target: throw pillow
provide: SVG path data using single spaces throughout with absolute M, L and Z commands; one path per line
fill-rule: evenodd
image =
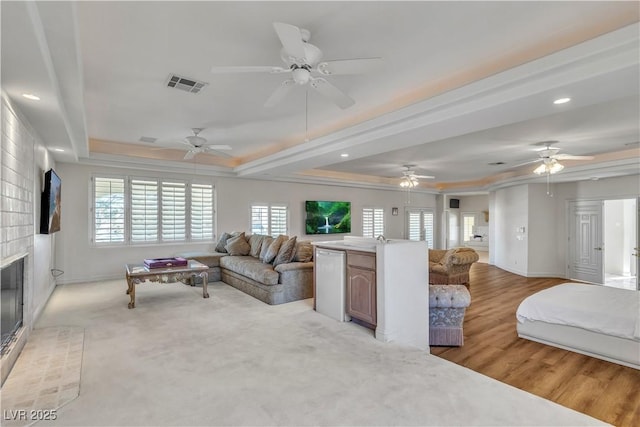
M 282 235 L 280 235 L 270 244 L 268 249 L 264 256 L 263 261 L 265 263 L 272 263 L 278 254 L 281 246 L 289 237 Z
M 258 234 L 254 234 L 249 237 L 249 238 L 248 242 L 251 248 L 250 253 L 250 255 L 256 258 L 259 258 L 262 244 L 266 236 Z
M 220 238 L 215 248 L 215 252 L 225 253 L 227 252 L 225 248 L 227 241 L 231 236 L 231 234 L 224 232 L 220 237 Z
M 293 259 L 294 262 L 308 262 L 312 260 L 313 256 L 313 246 L 311 245 L 311 241 L 300 241 L 296 243 L 295 253 Z
M 260 261 L 264 261 L 264 258 L 270 246 L 274 240 L 275 239 L 270 236 L 266 236 L 263 240 L 261 248 L 259 257 Z
M 294 236 L 282 244 L 277 255 L 273 261 L 274 267 L 280 264 L 290 263 L 294 256 L 297 237 Z
M 225 248 L 228 253 L 233 256 L 236 255 L 248 255 L 250 251 L 251 247 L 247 241 L 246 241 L 244 233 L 241 233 L 240 235 L 230 238 L 227 242 Z

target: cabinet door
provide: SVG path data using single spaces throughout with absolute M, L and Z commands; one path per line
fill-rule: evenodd
M 348 268 L 347 297 L 347 314 L 355 318 L 363 321 L 375 326 L 377 321 L 376 310 L 376 271 L 350 266 Z

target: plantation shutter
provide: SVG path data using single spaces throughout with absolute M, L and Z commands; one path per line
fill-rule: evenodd
M 376 237 L 380 235 L 384 234 L 384 210 L 380 208 L 363 208 L 363 237 Z
M 427 245 L 429 249 L 434 249 L 434 214 L 431 212 L 423 212 L 423 223 L 425 234 L 425 238 Z
M 420 212 L 416 212 L 410 211 L 408 214 L 408 239 L 411 240 L 417 241 L 421 240 L 421 217 Z
M 162 182 L 161 201 L 162 233 L 162 241 L 186 240 L 186 184 L 179 182 Z
M 149 180 L 133 179 L 131 182 L 131 242 L 146 242 L 158 240 L 158 183 L 154 180 Z
M 265 205 L 253 205 L 251 208 L 251 234 L 260 234 L 265 235 L 269 234 L 269 206 Z
M 123 178 L 102 178 L 96 177 L 94 180 L 94 243 L 119 243 L 124 242 L 125 218 L 125 210 L 124 206 L 125 196 L 125 183 Z
M 213 238 L 213 186 L 209 184 L 192 184 L 191 191 L 191 240 L 208 240 Z
M 271 206 L 271 212 L 270 225 L 271 227 L 270 234 L 272 237 L 276 237 L 279 235 L 287 235 L 287 206 Z

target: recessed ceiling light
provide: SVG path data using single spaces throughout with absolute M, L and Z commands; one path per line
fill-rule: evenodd
M 41 100 L 39 99 L 41 98 L 36 95 L 29 93 L 23 93 L 22 96 L 27 99 L 37 101 Z
M 571 98 L 566 97 L 564 98 L 560 98 L 555 100 L 553 103 L 557 105 L 559 104 L 563 104 L 571 101 Z
M 499 165 L 503 165 L 506 163 L 502 161 L 496 161 L 498 162 L 494 162 L 488 163 L 488 165 L 495 166 Z
M 349 157 L 349 154 L 347 153 L 343 153 L 342 152 L 341 157 L 345 158 Z
M 53 150 L 57 152 L 63 152 L 66 150 L 59 148 L 54 148 Z

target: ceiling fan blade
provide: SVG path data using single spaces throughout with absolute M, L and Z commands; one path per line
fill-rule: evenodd
M 217 74 L 222 74 L 245 73 L 262 73 L 260 72 L 275 74 L 289 72 L 292 70 L 277 66 L 213 66 L 210 73 Z
M 413 175 L 414 177 L 424 179 L 435 179 L 435 176 L 423 175 Z
M 593 156 L 579 156 L 567 154 L 558 154 L 551 157 L 557 160 L 590 160 L 594 158 Z
M 264 106 L 267 107 L 272 107 L 278 104 L 291 90 L 295 85 L 295 81 L 291 79 L 284 81 L 271 95 L 265 103 Z
M 232 147 L 228 145 L 215 144 L 212 144 L 204 146 L 204 149 L 209 150 L 230 150 L 233 148 Z
M 377 57 L 375 58 L 369 58 L 351 59 L 327 61 L 319 63 L 316 70 L 321 74 L 326 75 L 336 75 L 357 74 L 364 73 L 381 64 L 382 62 L 382 58 Z
M 523 166 L 540 162 L 544 160 L 543 158 L 539 158 L 539 159 L 529 161 L 514 165 L 509 167 L 509 169 L 517 168 Z
M 189 152 L 188 150 L 183 158 L 183 160 L 189 160 L 194 158 L 194 157 L 197 153 L 196 151 L 190 150 Z
M 223 151 L 220 151 L 220 149 L 215 149 L 208 147 L 204 150 L 208 153 L 216 155 L 222 157 L 228 158 L 232 158 L 232 156 L 230 154 Z M 231 147 L 228 148 L 231 149 Z
M 304 42 L 303 41 L 301 32 L 298 27 L 288 24 L 276 22 L 277 23 L 273 23 L 274 28 L 287 54 L 297 59 L 304 60 L 305 56 Z
M 320 93 L 333 101 L 337 105 L 342 109 L 346 109 L 355 104 L 355 101 L 339 89 L 330 83 L 326 80 L 322 78 L 315 78 L 310 81 L 310 86 Z

